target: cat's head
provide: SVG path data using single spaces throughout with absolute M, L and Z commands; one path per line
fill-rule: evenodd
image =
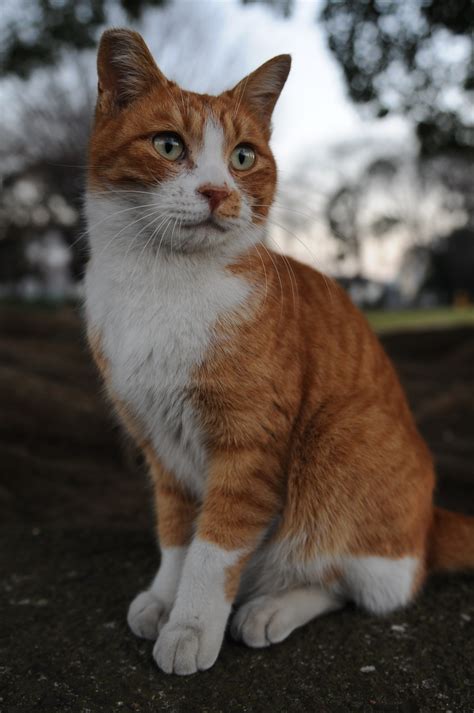
M 247 76 L 232 89 L 216 97 L 185 91 L 164 76 L 158 68 L 141 36 L 130 30 L 108 30 L 102 36 L 98 56 L 99 93 L 89 155 L 88 198 L 90 223 L 99 219 L 106 234 L 112 223 L 120 243 L 160 245 L 167 250 L 190 252 L 226 245 L 239 250 L 256 242 L 260 238 L 276 187 L 276 164 L 269 146 L 271 114 L 289 73 L 291 61 L 287 54 L 275 57 Z

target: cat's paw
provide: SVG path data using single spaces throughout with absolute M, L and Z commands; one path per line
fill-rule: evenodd
M 263 595 L 250 600 L 239 607 L 232 620 L 230 628 L 230 633 L 235 640 L 242 641 L 248 646 L 256 648 L 265 647 L 282 641 L 290 634 L 294 627 L 289 619 L 288 607 L 282 604 L 278 599 L 271 596 Z
M 150 590 L 146 590 L 138 594 L 131 603 L 127 615 L 127 621 L 130 628 L 135 635 L 139 637 L 156 641 L 161 628 L 165 625 L 169 615 L 170 608 L 161 601 Z
M 160 669 L 167 673 L 174 673 L 180 675 L 187 675 L 210 668 L 216 661 L 220 647 L 220 641 L 216 641 L 215 637 L 207 635 L 203 629 L 192 625 L 184 624 L 168 624 L 162 629 L 153 651 L 153 656 Z

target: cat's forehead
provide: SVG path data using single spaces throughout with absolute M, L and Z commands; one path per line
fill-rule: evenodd
M 245 111 L 245 107 L 239 105 L 238 99 L 226 95 L 214 96 L 181 90 L 176 84 L 159 90 L 150 97 L 149 105 L 156 121 L 165 124 L 164 128 L 183 133 L 186 139 L 197 145 L 203 145 L 211 125 L 217 132 L 222 132 L 224 143 L 231 145 L 238 140 L 254 141 L 258 142 L 266 139 L 264 133 L 260 127 L 259 122 Z

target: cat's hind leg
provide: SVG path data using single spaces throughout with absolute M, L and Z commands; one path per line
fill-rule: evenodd
M 384 615 L 403 607 L 410 603 L 418 591 L 424 579 L 424 563 L 422 557 L 408 556 L 393 558 L 374 556 L 364 557 L 346 557 L 341 568 L 343 577 L 341 584 L 348 596 L 358 606 L 373 614 Z
M 314 618 L 338 609 L 344 606 L 345 600 L 318 586 L 307 585 L 273 594 L 261 595 L 247 601 L 239 607 L 232 620 L 230 631 L 234 639 L 239 640 L 252 647 L 263 647 L 280 642 L 287 638 L 295 629 L 304 625 Z

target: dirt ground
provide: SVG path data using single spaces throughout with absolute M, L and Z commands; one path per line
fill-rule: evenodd
M 150 579 L 157 563 L 147 482 L 133 451 L 124 445 L 116 425 L 109 416 L 94 368 L 85 348 L 80 320 L 71 308 L 58 311 L 3 307 L 0 313 L 0 683 L 0 713 L 92 713 L 101 712 L 246 713 L 433 712 L 472 713 L 474 709 L 474 577 L 465 575 L 433 579 L 412 608 L 379 620 L 350 608 L 314 622 L 274 648 L 257 651 L 226 641 L 217 664 L 210 671 L 186 678 L 168 677 L 156 668 L 151 657 L 152 644 L 138 640 L 126 629 L 125 614 L 129 601 Z M 451 508 L 474 513 L 474 328 L 392 334 L 382 340 L 398 367 L 421 429 L 435 454 L 439 475 L 438 501 Z

